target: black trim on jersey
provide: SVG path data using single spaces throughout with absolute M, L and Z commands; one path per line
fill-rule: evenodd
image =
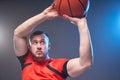
M 58 70 L 57 70 L 52 67 L 48 64 L 47 67 L 49 69 L 57 74 L 63 78 L 67 78 L 69 76 L 67 72 L 67 67 L 66 69 L 67 65 L 67 62 L 69 61 L 66 61 L 63 66 L 63 69 L 61 74 Z
M 32 64 L 32 62 L 29 63 L 25 64 L 24 64 L 22 68 L 22 69 L 27 66 Z
M 17 56 L 17 57 L 21 64 L 22 69 L 27 65 L 30 63 L 27 64 L 24 64 L 25 60 L 24 59 L 29 53 L 29 49 L 26 54 L 22 56 Z
M 63 76 L 68 77 L 69 75 L 67 71 L 67 65 L 68 61 L 66 61 L 63 66 L 63 71 L 62 69 Z

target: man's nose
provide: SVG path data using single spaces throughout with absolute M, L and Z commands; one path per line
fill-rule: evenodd
M 38 44 L 37 49 L 40 50 L 42 49 L 40 44 Z
M 37 47 L 38 51 L 39 50 L 43 49 L 41 47 Z

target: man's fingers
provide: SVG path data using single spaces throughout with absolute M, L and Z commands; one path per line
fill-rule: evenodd
M 70 17 L 67 15 L 63 14 L 63 18 L 66 20 L 70 20 Z

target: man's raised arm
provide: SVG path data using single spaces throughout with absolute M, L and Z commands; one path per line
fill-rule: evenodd
M 52 5 L 46 9 L 41 13 L 30 18 L 17 27 L 14 31 L 14 38 L 13 36 L 14 48 L 15 54 L 18 56 L 22 56 L 23 55 L 27 52 L 28 48 L 28 44 L 26 38 L 31 31 L 39 24 L 46 20 L 54 18 L 58 16 L 57 10 L 56 12 L 53 8 L 53 5 Z
M 77 76 L 81 74 L 89 68 L 92 64 L 92 57 L 93 59 L 92 51 L 93 53 L 92 48 L 92 46 L 89 32 L 87 24 L 87 22 L 86 18 L 76 18 L 70 17 L 66 15 L 64 15 L 64 18 L 68 20 L 72 23 L 76 25 L 78 27 L 79 35 L 79 40 L 80 40 L 79 44 L 80 42 L 79 47 L 79 57 L 77 58 L 72 59 L 68 61 L 67 65 L 67 69 L 69 76 L 73 77 Z M 75 54 L 74 52 L 73 54 Z

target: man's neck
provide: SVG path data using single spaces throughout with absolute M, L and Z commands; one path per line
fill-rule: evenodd
M 50 57 L 46 57 L 48 58 L 34 58 L 35 61 L 41 64 L 44 64 L 50 60 Z

